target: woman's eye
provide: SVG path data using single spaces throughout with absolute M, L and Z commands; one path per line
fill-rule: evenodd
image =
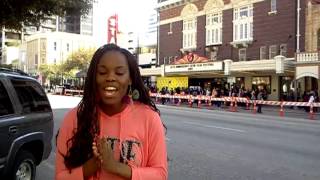
M 125 74 L 121 72 L 122 73 L 118 72 L 117 71 L 116 75 L 120 75 L 121 76 Z
M 100 75 L 105 75 L 107 73 L 105 72 L 99 72 Z

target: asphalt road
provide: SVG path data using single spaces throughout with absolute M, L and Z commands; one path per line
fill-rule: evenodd
M 267 115 L 256 115 L 249 113 L 235 113 L 217 110 L 211 111 L 200 109 L 194 109 L 179 107 L 159 106 L 161 112 L 161 116 L 168 129 L 167 136 L 167 141 L 169 161 L 169 179 L 186 180 L 192 180 L 196 179 L 203 180 L 277 180 L 320 180 L 320 121 L 289 117 L 282 117 Z M 50 96 L 51 102 L 54 109 L 55 121 L 55 131 L 58 128 L 65 113 L 79 102 L 79 98 L 70 97 Z M 45 180 L 54 179 L 54 162 L 55 148 L 49 158 L 40 165 L 37 170 L 37 180 Z

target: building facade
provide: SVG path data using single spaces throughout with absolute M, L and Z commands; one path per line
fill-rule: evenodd
M 85 36 L 77 34 L 60 32 L 49 32 L 36 34 L 30 36 L 26 38 L 25 57 L 25 64 L 27 72 L 31 74 L 37 74 L 39 67 L 43 64 L 60 64 L 67 59 L 69 55 L 81 48 L 97 48 L 92 36 Z
M 81 12 L 67 12 L 65 16 L 63 17 L 59 17 L 58 23 L 58 27 L 59 31 L 64 32 L 77 34 L 88 35 L 92 36 L 93 34 L 93 9 L 90 9 L 87 15 L 83 16 L 79 13 Z
M 188 77 L 188 86 L 199 86 L 204 89 L 220 88 L 229 91 L 234 88 L 243 88 L 248 90 L 257 89 L 263 89 L 267 91 L 269 100 L 286 99 L 290 91 L 295 91 L 295 54 L 298 48 L 304 52 L 305 42 L 305 10 L 306 4 L 305 0 L 300 0 L 300 10 L 296 1 L 288 0 L 169 0 L 160 0 L 157 7 L 160 16 L 159 37 L 159 48 L 158 57 L 159 65 L 163 65 L 163 70 L 155 69 L 154 74 L 172 77 Z M 297 19 L 298 8 L 300 14 L 299 26 Z
M 305 15 L 306 25 L 305 32 L 306 36 L 305 41 L 306 46 L 305 51 L 300 51 L 302 52 L 297 53 L 296 60 L 296 75 L 298 91 L 301 97 L 305 92 L 307 93 L 312 91 L 315 92 L 320 93 L 319 89 L 320 79 L 319 73 L 320 73 L 320 0 L 308 0 Z

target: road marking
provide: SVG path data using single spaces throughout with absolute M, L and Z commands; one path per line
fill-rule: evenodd
M 226 117 L 226 113 L 231 113 L 227 115 L 230 116 L 237 116 L 237 119 L 233 119 L 233 121 L 242 121 L 244 120 L 249 121 L 253 121 L 263 123 L 270 124 L 270 122 L 274 122 L 278 124 L 285 125 L 290 125 L 297 126 L 301 127 L 301 126 L 313 128 L 318 128 L 314 126 L 319 126 L 320 124 L 316 121 L 309 121 L 306 119 L 290 117 L 278 118 L 280 117 L 270 115 L 260 116 L 253 116 L 250 114 L 240 113 L 236 115 L 229 112 L 224 111 L 218 112 L 219 111 L 215 111 L 209 112 L 211 111 L 205 112 L 199 111 L 196 113 L 198 113 L 203 116 L 209 117 L 214 115 L 216 117 L 222 117 L 222 118 Z M 183 111 L 182 113 L 195 113 L 192 111 L 188 111 L 188 109 L 177 109 L 171 108 L 170 111 L 173 110 L 173 111 L 181 113 L 181 111 Z M 298 121 L 287 122 L 289 121 L 284 121 L 284 119 L 287 120 L 296 120 Z M 178 116 L 181 114 L 174 114 Z M 310 124 L 305 124 L 308 123 Z
M 246 131 L 238 129 L 229 128 L 216 126 L 208 125 L 201 124 L 192 122 L 184 122 L 182 123 L 188 124 L 195 125 L 203 127 L 213 128 L 232 131 L 238 132 L 245 133 Z
M 166 137 L 166 139 L 165 137 L 166 141 L 170 141 L 172 140 Z

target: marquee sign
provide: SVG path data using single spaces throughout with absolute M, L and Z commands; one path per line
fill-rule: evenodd
M 223 69 L 223 62 L 207 62 L 205 63 L 185 64 L 170 65 L 166 65 L 165 68 L 165 73 L 169 73 L 186 72 L 195 72 L 212 71 L 222 71 Z

